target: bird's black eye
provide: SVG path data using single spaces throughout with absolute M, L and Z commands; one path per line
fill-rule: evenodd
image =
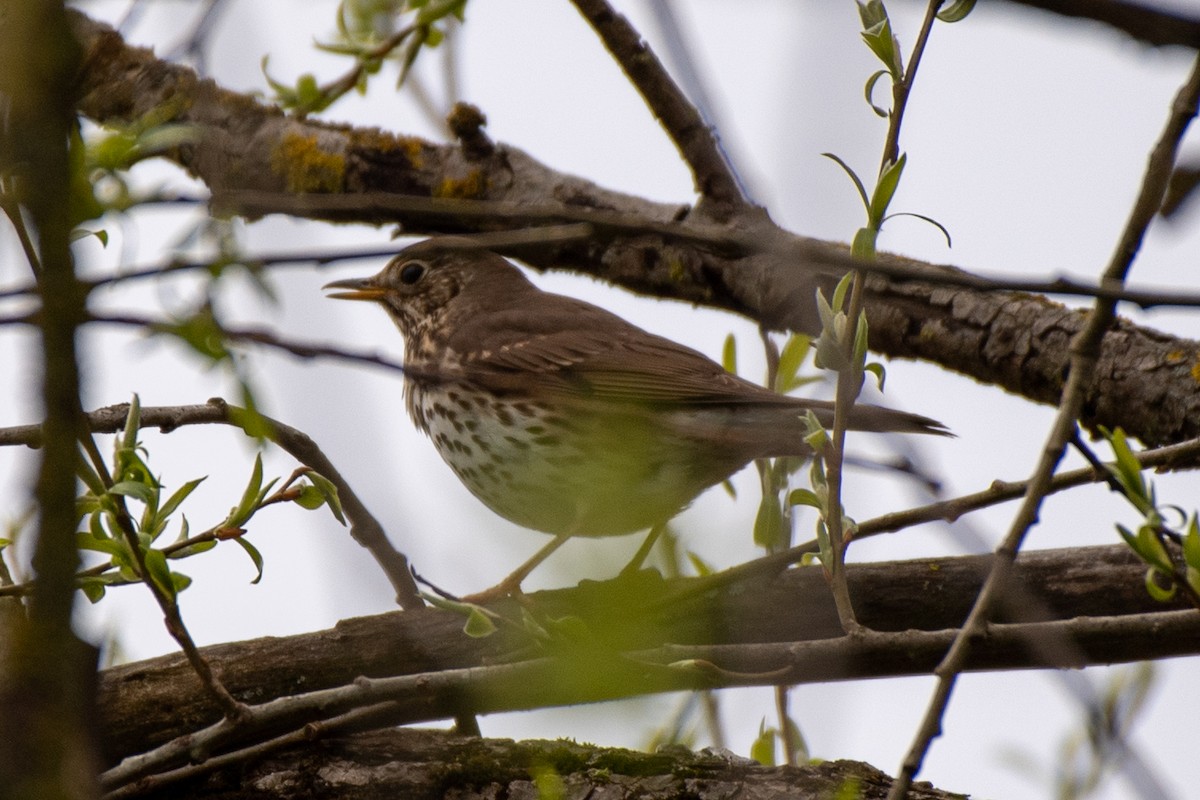
M 402 268 L 399 275 L 401 282 L 407 285 L 411 285 L 419 281 L 426 271 L 426 265 L 420 262 L 410 262 Z

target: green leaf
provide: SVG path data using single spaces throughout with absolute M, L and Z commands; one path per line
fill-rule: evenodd
M 103 229 L 93 230 L 82 228 L 76 228 L 70 232 L 69 242 L 73 243 L 88 237 L 93 236 L 99 240 L 103 247 L 107 246 L 109 237 L 107 231 Z
M 210 306 L 206 305 L 191 316 L 162 326 L 159 330 L 177 337 L 197 353 L 213 362 L 219 362 L 230 358 L 231 354 L 225 343 L 225 335 Z
M 102 577 L 85 577 L 79 579 L 79 587 L 90 602 L 94 604 L 99 602 L 105 595 L 108 582 Z
M 426 25 L 439 21 L 450 14 L 462 20 L 465 9 L 466 0 L 429 0 L 421 3 L 421 9 L 416 18 L 416 25 Z
M 192 492 L 198 485 L 206 479 L 205 476 L 188 482 L 184 484 L 169 497 L 159 510 L 159 516 L 163 518 L 169 517 Z
M 208 539 L 171 552 L 167 557 L 172 560 L 178 560 L 187 558 L 207 551 L 217 546 L 218 542 L 214 539 Z
M 1188 585 L 1194 593 L 1200 594 L 1200 569 L 1189 565 L 1186 567 L 1185 574 Z
M 774 551 L 786 546 L 788 538 L 782 510 L 775 496 L 764 496 L 759 505 L 754 526 L 753 539 L 755 544 L 770 551 Z
M 936 14 L 938 20 L 948 23 L 953 23 L 958 22 L 966 18 L 974 8 L 976 4 L 976 0 L 952 0 L 952 2 Z
M 236 423 L 245 433 L 261 442 L 268 438 L 271 432 L 270 422 L 259 412 L 254 392 L 247 381 L 239 377 L 240 396 L 243 408 L 242 412 L 236 416 Z
M 427 25 L 418 28 L 405 45 L 402 55 L 402 64 L 396 86 L 401 87 L 405 82 L 412 66 L 420 52 L 422 46 L 429 38 L 431 29 Z
M 860 17 L 861 24 L 864 29 L 872 27 L 888 19 L 887 12 L 882 0 L 867 0 L 863 2 L 856 0 L 857 9 Z
M 895 212 L 885 216 L 883 222 L 893 218 L 902 216 L 913 217 L 926 222 L 938 229 L 946 239 L 948 248 L 952 248 L 952 241 L 949 231 L 940 223 L 931 217 L 922 214 L 911 212 Z
M 140 428 L 140 397 L 135 393 L 131 399 L 124 424 L 124 430 L 120 442 L 121 448 L 127 451 L 134 451 L 137 447 L 137 438 Z
M 877 56 L 887 69 L 894 79 L 900 80 L 903 75 L 903 65 L 898 49 L 898 44 L 890 25 L 890 20 L 885 18 L 861 32 L 863 40 L 871 51 Z
M 714 567 L 694 552 L 688 551 L 685 555 L 699 577 L 706 577 L 715 573 Z
M 877 253 L 877 245 L 878 231 L 871 227 L 862 227 L 857 230 L 851 244 L 851 257 L 864 261 L 873 261 Z
M 97 537 L 92 532 L 85 533 L 81 532 L 76 534 L 76 548 L 102 553 L 111 557 L 125 554 L 126 550 L 123 542 L 107 537 Z
M 883 69 L 875 71 L 868 79 L 864 87 L 864 94 L 865 98 L 873 112 L 878 116 L 882 118 L 887 118 L 889 114 L 888 110 L 875 104 L 873 100 L 873 94 L 874 88 L 879 79 L 886 75 L 890 75 L 889 70 Z
M 750 758 L 767 767 L 773 767 L 775 763 L 775 739 L 776 729 L 765 727 L 765 718 L 760 724 L 759 733 L 750 748 Z
M 1177 592 L 1177 588 L 1173 580 L 1168 576 L 1162 576 L 1169 584 L 1165 587 L 1161 586 L 1158 582 L 1159 571 L 1152 567 L 1146 571 L 1145 578 L 1145 584 L 1147 591 L 1154 600 L 1161 602 L 1166 602 L 1172 599 Z
M 812 411 L 808 410 L 802 421 L 805 427 L 804 441 L 816 452 L 821 452 L 828 442 L 828 433 Z M 821 463 L 821 459 L 814 459 L 814 468 Z
M 791 334 L 786 341 L 781 351 L 777 371 L 776 390 L 785 393 L 805 382 L 797 376 L 811 348 L 811 337 L 803 334 Z
M 722 352 L 722 365 L 726 372 L 733 374 L 737 374 L 736 338 L 733 333 L 728 333 L 724 341 Z
M 791 491 L 788 496 L 788 501 L 789 505 L 794 506 L 800 505 L 805 506 L 809 506 L 823 512 L 824 506 L 820 498 L 816 493 L 809 489 L 798 488 Z
M 188 576 L 179 572 L 172 572 L 171 576 L 176 595 L 177 594 L 185 590 L 193 583 L 192 579 Z
M 786 746 L 789 739 L 794 745 L 791 761 L 795 763 L 805 763 L 809 758 L 809 751 L 805 740 L 798 725 L 789 714 L 784 720 L 784 724 L 787 726 L 788 736 L 780 736 L 781 742 Z
M 853 351 L 853 361 L 856 366 L 863 364 L 868 350 L 869 327 L 866 315 L 860 313 L 857 320 Z
M 876 378 L 877 384 L 877 388 L 882 392 L 884 388 L 886 377 L 885 367 L 880 362 L 872 362 L 864 365 L 864 370 L 870 373 Z
M 889 162 L 882 170 L 868 209 L 869 227 L 877 230 L 881 227 L 889 206 L 893 200 L 906 163 L 906 154 L 901 153 L 896 162 Z
M 241 527 L 253 514 L 257 507 L 262 487 L 263 469 L 261 453 L 257 453 L 252 473 L 238 505 L 231 510 L 224 523 L 223 527 Z
M 153 486 L 149 486 L 144 483 L 126 480 L 115 483 L 108 489 L 109 493 L 119 495 L 131 497 L 144 503 L 150 503 L 153 499 L 155 490 Z
M 233 539 L 238 544 L 242 547 L 255 565 L 257 572 L 256 577 L 251 581 L 251 585 L 259 583 L 263 575 L 264 561 L 260 551 L 242 537 L 240 536 Z
M 89 462 L 84 457 L 77 460 L 77 475 L 91 493 L 90 497 L 82 497 L 77 500 L 77 510 L 85 509 L 91 504 L 98 503 L 98 498 L 106 493 L 106 488 L 103 481 Z M 82 513 L 87 513 L 86 509 Z
M 1174 566 L 1157 532 L 1152 526 L 1144 524 L 1138 528 L 1136 537 L 1138 545 L 1136 551 L 1142 559 L 1152 566 L 1157 568 L 1167 575 L 1172 574 Z
M 328 479 L 314 471 L 308 471 L 307 477 L 320 493 L 337 521 L 343 525 L 347 524 L 341 504 L 337 487 Z
M 310 510 L 314 510 L 319 508 L 325 503 L 325 499 L 320 491 L 314 485 L 304 485 L 299 488 L 299 494 L 295 497 L 294 502 L 303 508 Z
M 472 606 L 463 627 L 463 633 L 472 638 L 484 638 L 496 632 L 498 628 L 489 616 L 479 606 Z
M 830 152 L 824 152 L 821 155 L 837 163 L 846 173 L 851 179 L 858 192 L 865 210 L 870 210 L 870 201 L 865 186 L 861 180 L 850 166 L 838 156 Z
M 846 298 L 848 294 L 853 281 L 854 276 L 854 272 L 847 272 L 839 281 L 834 292 L 832 302 L 832 306 L 835 310 L 840 311 L 845 307 Z
M 164 554 L 161 550 L 150 548 L 143 551 L 143 558 L 148 574 L 148 578 L 164 593 L 173 600 L 177 594 L 174 580 Z
M 1190 567 L 1200 569 L 1200 522 L 1194 513 L 1188 523 L 1186 532 L 1183 538 L 1183 555 L 1185 563 Z

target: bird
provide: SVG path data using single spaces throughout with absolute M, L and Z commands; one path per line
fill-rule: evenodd
M 553 535 L 554 539 L 493 589 L 471 596 L 483 600 L 519 592 L 521 580 L 569 538 L 613 536 L 660 528 L 707 488 L 725 480 L 755 458 L 811 455 L 803 419 L 810 410 L 826 428 L 832 425 L 833 403 L 779 394 L 731 373 L 699 351 L 651 333 L 594 304 L 539 289 L 516 266 L 466 237 L 434 237 L 404 248 L 375 276 L 326 283 L 331 298 L 378 303 L 390 317 L 404 338 L 404 399 L 409 416 L 468 490 L 496 514 L 524 527 Z M 927 417 L 871 405 L 855 405 L 848 416 L 851 430 L 949 435 L 944 425 Z

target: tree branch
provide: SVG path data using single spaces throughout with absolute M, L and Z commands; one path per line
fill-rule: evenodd
M 1070 340 L 1070 366 L 1059 409 L 1024 498 L 1003 541 L 996 550 L 994 563 L 969 617 L 936 670 L 938 682 L 928 708 L 889 795 L 889 800 L 902 800 L 934 738 L 941 734 L 941 724 L 958 676 L 965 668 L 977 641 L 997 611 L 1019 551 L 1029 530 L 1037 523 L 1042 503 L 1051 488 L 1052 478 L 1073 435 L 1100 358 L 1102 339 L 1115 318 L 1115 302 L 1098 299 L 1081 329 Z M 1200 55 L 1174 99 L 1166 124 L 1152 151 L 1137 198 L 1109 262 L 1104 271 L 1102 282 L 1122 285 L 1153 218 L 1162 203 L 1181 140 L 1200 104 Z
M 194 778 L 207 770 L 193 768 L 186 783 L 147 781 L 144 792 L 112 793 L 106 800 L 140 797 L 152 800 L 243 800 L 246 786 L 253 786 L 260 800 L 327 800 L 331 798 L 452 797 L 467 800 L 548 796 L 555 786 L 560 797 L 616 798 L 638 799 L 684 797 L 706 800 L 735 797 L 741 800 L 774 800 L 783 796 L 797 800 L 818 800 L 833 797 L 853 785 L 860 800 L 882 800 L 891 781 L 884 773 L 862 762 L 824 761 L 799 767 L 767 767 L 719 750 L 688 751 L 680 747 L 655 753 L 583 745 L 563 740 L 518 742 L 457 736 L 439 731 L 400 729 L 307 742 L 264 757 L 234 761 L 203 781 Z M 962 795 L 939 791 L 926 784 L 914 789 L 911 800 L 961 800 Z
M 264 417 L 269 425 L 268 438 L 282 449 L 329 480 L 337 487 L 340 502 L 351 524 L 350 533 L 356 541 L 370 552 L 385 572 L 397 594 L 397 603 L 407 611 L 425 606 L 410 572 L 407 558 L 392 546 L 381 526 L 358 497 L 336 468 L 308 435 L 277 420 Z M 184 425 L 221 424 L 242 428 L 246 410 L 226 404 L 224 400 L 214 398 L 204 405 L 142 408 L 141 415 L 143 427 L 158 427 L 164 434 Z M 87 414 L 87 422 L 94 433 L 111 433 L 123 429 L 128 411 L 128 404 L 116 404 Z M 42 447 L 44 434 L 40 425 L 28 425 L 0 429 L 0 445 L 24 444 L 31 447 Z
M 731 213 L 748 211 L 748 205 L 741 187 L 717 143 L 714 133 L 705 123 L 697 109 L 687 98 L 637 31 L 604 0 L 571 0 L 577 9 L 594 29 L 672 140 L 691 169 L 697 194 L 714 205 L 712 216 L 719 221 L 727 221 Z
M 650 572 L 629 579 L 531 595 L 534 613 L 548 618 L 575 617 L 598 654 L 638 653 L 659 648 L 664 640 L 690 647 L 732 647 L 717 654 L 724 665 L 757 672 L 790 664 L 778 660 L 796 642 L 814 643 L 786 676 L 788 681 L 805 682 L 926 673 L 938 662 L 952 633 L 967 615 L 992 557 L 977 556 L 848 566 L 848 576 L 861 622 L 877 632 L 919 630 L 938 634 L 918 639 L 872 640 L 866 650 L 844 637 L 820 567 L 806 567 L 753 578 L 754 592 L 697 579 L 663 581 Z M 1143 585 L 1144 565 L 1123 546 L 1042 551 L 1021 556 L 1008 591 L 1004 621 L 1016 623 L 1087 618 L 1058 632 L 1081 636 L 1076 645 L 1034 651 L 1012 646 L 1014 639 L 995 640 L 974 656 L 973 669 L 1110 663 L 1200 652 L 1200 616 L 1192 615 L 1174 635 L 1166 635 L 1157 613 L 1188 607 L 1180 601 L 1160 605 L 1148 596 Z M 476 668 L 529 655 L 527 635 L 518 625 L 481 640 L 463 634 L 463 617 L 439 609 L 346 620 L 332 629 L 296 637 L 268 638 L 202 649 L 235 696 L 257 702 L 351 684 L 358 676 L 412 676 Z M 195 683 L 180 679 L 189 673 L 186 661 L 177 654 L 107 670 L 101 684 L 101 725 L 110 763 L 218 721 L 221 712 Z M 436 697 L 419 680 L 397 715 L 408 720 L 446 718 L 462 710 L 465 694 L 448 690 Z M 562 703 L 627 695 L 652 688 L 650 683 L 615 685 L 602 681 L 586 691 L 560 677 L 537 688 Z M 533 698 L 481 698 L 487 709 L 528 707 Z M 739 644 L 781 647 L 738 662 Z M 658 676 L 676 687 L 698 680 L 694 674 Z M 781 608 L 804 608 L 804 615 L 776 613 Z M 668 662 L 685 656 L 677 649 L 664 656 Z M 513 605 L 495 606 L 500 614 L 512 613 Z M 586 669 L 575 679 L 587 685 Z
M 1200 19 L 1194 17 L 1153 8 L 1138 2 L 1129 2 L 1125 0 L 1007 0 L 1010 2 L 1050 12 L 1062 16 L 1096 20 L 1123 32 L 1140 41 L 1156 46 L 1180 45 L 1200 50 Z
M 279 211 L 332 220 L 400 224 L 411 232 L 465 232 L 510 227 L 492 210 L 465 213 L 462 204 L 506 202 L 514 215 L 532 207 L 544 221 L 577 222 L 590 215 L 610 233 L 593 242 L 507 249 L 536 268 L 568 268 L 589 273 L 639 292 L 703 304 L 744 314 L 773 329 L 814 330 L 813 288 L 832 266 L 843 271 L 849 259 L 845 246 L 799 237 L 770 226 L 731 229 L 691 222 L 687 206 L 654 203 L 601 188 L 580 178 L 555 172 L 515 148 L 499 145 L 487 156 L 452 145 L 439 146 L 413 138 L 289 118 L 247 96 L 223 90 L 185 68 L 157 60 L 150 51 L 129 46 L 110 28 L 73 11 L 70 19 L 87 52 L 80 111 L 100 123 L 132 121 L 169 102 L 179 109 L 176 119 L 199 127 L 201 140 L 171 156 L 210 186 L 216 199 L 277 196 Z M 931 281 L 871 279 L 865 301 L 872 328 L 872 346 L 887 356 L 924 359 L 1045 404 L 1058 402 L 1067 344 L 1083 322 L 1079 313 L 1032 295 L 939 287 L 939 281 L 977 280 L 961 271 L 886 255 L 879 265 L 932 275 Z M 1097 380 L 1089 389 L 1082 421 L 1087 425 L 1119 426 L 1151 446 L 1200 437 L 1200 400 L 1192 370 L 1200 360 L 1200 344 L 1121 321 L 1105 337 Z M 756 253 L 741 249 L 750 240 L 758 244 Z

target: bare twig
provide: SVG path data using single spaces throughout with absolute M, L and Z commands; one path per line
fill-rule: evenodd
M 746 172 L 738 167 L 738 159 L 734 158 L 726 141 L 722 140 L 721 131 L 726 129 L 722 124 L 717 104 L 712 99 L 693 48 L 690 46 L 677 13 L 677 5 L 670 0 L 651 0 L 647 5 L 663 40 L 666 57 L 678 78 L 682 88 L 694 104 L 702 120 L 712 131 L 713 141 L 747 201 L 756 202 Z
M 1023 502 L 1005 538 L 996 551 L 995 563 L 966 623 L 937 669 L 938 683 L 922 723 L 889 794 L 889 800 L 903 799 L 933 740 L 940 733 L 942 720 L 957 677 L 966 663 L 975 639 L 983 634 L 1014 564 L 1014 560 L 1029 529 L 1036 523 L 1041 503 L 1049 490 L 1053 474 L 1072 435 L 1100 353 L 1101 338 L 1115 317 L 1115 302 L 1099 300 L 1072 344 L 1070 369 L 1058 413 Z M 1136 255 L 1146 231 L 1162 203 L 1180 141 L 1195 113 L 1200 96 L 1200 57 L 1176 96 L 1164 129 L 1151 154 L 1139 194 L 1102 280 L 1116 284 L 1123 281 Z
M 1016 4 L 1032 7 L 1064 16 L 1091 19 L 1105 23 L 1145 43 L 1159 46 L 1180 45 L 1200 50 L 1200 18 L 1151 7 L 1146 3 L 1127 0 L 1009 0 Z
M 697 192 L 706 200 L 715 205 L 716 217 L 722 220 L 747 206 L 743 193 L 713 134 L 695 108 L 671 78 L 661 63 L 635 29 L 604 0 L 571 0 L 577 9 L 595 30 L 673 141 L 691 170 Z
M 409 610 L 425 606 L 410 573 L 407 558 L 392 546 L 378 521 L 373 517 L 345 480 L 312 439 L 302 432 L 277 420 L 264 417 L 269 425 L 268 438 L 294 457 L 329 480 L 337 487 L 339 499 L 351 525 L 351 535 L 376 558 L 397 593 L 397 601 L 402 608 Z M 242 428 L 246 411 L 216 398 L 204 405 L 142 408 L 142 427 L 158 427 L 166 433 L 182 426 L 201 424 L 224 424 Z M 117 404 L 87 414 L 90 430 L 100 433 L 112 433 L 123 427 L 128 409 L 128 404 Z M 43 442 L 41 426 L 29 425 L 0 430 L 0 445 L 22 444 L 37 447 Z

